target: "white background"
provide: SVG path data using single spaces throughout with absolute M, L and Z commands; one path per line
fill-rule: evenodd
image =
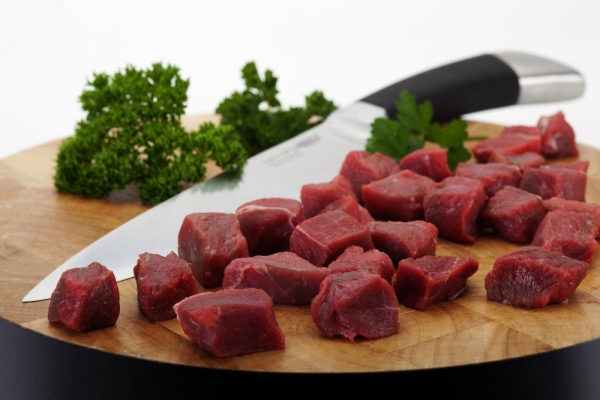
M 0 0 L 0 158 L 73 133 L 76 122 L 84 117 L 77 99 L 94 72 L 113 73 L 129 64 L 139 68 L 148 68 L 154 61 L 180 66 L 182 77 L 191 79 L 186 114 L 212 113 L 223 98 L 244 87 L 239 73 L 246 61 L 255 60 L 260 71 L 271 68 L 279 79 L 280 98 L 284 106 L 302 105 L 304 96 L 318 88 L 339 106 L 347 105 L 384 86 L 436 66 L 485 53 L 504 51 L 523 51 L 545 56 L 566 63 L 581 72 L 587 81 L 584 97 L 572 101 L 531 106 L 517 106 L 472 114 L 466 118 L 508 125 L 521 124 L 534 125 L 539 117 L 562 110 L 575 129 L 579 142 L 600 148 L 600 134 L 596 120 L 600 101 L 600 14 L 595 1 L 520 0 L 484 1 L 459 0 L 447 1 L 324 1 L 148 1 Z

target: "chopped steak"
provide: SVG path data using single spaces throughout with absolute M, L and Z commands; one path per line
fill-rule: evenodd
M 492 152 L 497 151 L 501 151 L 507 154 L 518 154 L 528 152 L 540 153 L 542 148 L 541 137 L 525 133 L 507 133 L 500 136 L 486 139 L 480 141 L 475 144 L 472 149 L 472 154 L 479 163 L 487 163 Z
M 408 222 L 394 221 L 377 221 L 368 224 L 373 244 L 375 248 L 389 255 L 395 266 L 401 260 L 407 258 L 418 258 L 427 255 L 435 255 L 437 244 L 438 230 L 433 224 L 423 221 L 412 221 Z
M 517 133 L 531 136 L 536 137 L 541 137 L 541 131 L 535 126 L 513 125 L 515 126 L 509 126 L 504 128 L 504 129 L 501 133 L 501 135 L 513 134 Z
M 360 222 L 365 224 L 374 220 L 370 214 L 367 209 L 360 205 L 354 196 L 350 195 L 345 195 L 330 203 L 318 213 L 320 214 L 335 210 L 339 210 L 343 211 L 352 216 Z
M 600 229 L 600 204 L 586 203 L 581 201 L 571 200 L 567 200 L 557 197 L 553 197 L 549 199 L 543 200 L 543 204 L 545 208 L 549 211 L 560 210 L 566 211 L 581 212 L 579 213 L 585 212 L 589 213 L 595 220 Z
M 478 180 L 483 183 L 486 193 L 490 198 L 499 190 L 506 186 L 518 187 L 521 179 L 521 171 L 517 166 L 500 163 L 490 163 L 482 164 L 464 163 L 460 162 L 455 171 L 456 176 L 464 177 Z
M 348 153 L 343 163 L 340 171 L 340 175 L 344 176 L 350 183 L 359 202 L 362 202 L 362 186 L 376 180 L 379 180 L 399 171 L 398 163 L 390 157 L 378 152 L 372 153 L 362 150 L 356 150 Z
M 354 191 L 349 181 L 343 175 L 337 175 L 332 181 L 324 183 L 308 184 L 302 186 L 300 195 L 306 218 L 310 218 L 316 215 L 326 206 L 333 201 L 345 195 L 350 195 L 355 196 Z
M 538 126 L 542 134 L 543 148 L 542 153 L 549 157 L 560 158 L 575 156 L 579 154 L 575 140 L 575 134 L 573 129 L 570 124 L 566 121 L 563 113 L 559 112 L 550 116 L 544 116 L 539 119 Z
M 453 175 L 448 164 L 446 151 L 440 148 L 424 148 L 413 151 L 402 158 L 399 165 L 402 170 L 408 169 L 418 174 L 428 177 L 437 182 Z
M 532 152 L 527 152 L 520 154 L 507 154 L 500 151 L 493 151 L 488 159 L 488 163 L 501 163 L 518 166 L 521 171 L 525 170 L 527 168 L 538 167 L 545 164 L 546 162 L 545 158 L 541 154 Z
M 575 168 L 565 168 L 562 166 L 544 165 L 537 168 L 529 168 L 524 171 L 519 188 L 538 195 L 544 199 L 548 199 L 552 197 L 558 197 L 569 200 L 585 201 L 585 194 L 587 182 L 587 177 L 585 173 Z
M 395 272 L 394 264 L 389 256 L 385 253 L 376 249 L 366 251 L 362 248 L 357 246 L 350 246 L 333 262 L 327 268 L 333 273 L 338 273 L 349 272 L 359 270 L 365 270 L 370 272 L 379 274 L 382 278 L 391 283 L 392 278 Z

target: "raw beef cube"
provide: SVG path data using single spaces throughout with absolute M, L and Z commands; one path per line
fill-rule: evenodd
M 509 186 L 506 186 L 496 193 L 493 197 L 489 199 L 480 215 L 480 222 L 482 227 L 490 227 L 503 239 L 510 242 L 523 244 L 531 242 L 539 224 L 547 213 L 540 197 L 520 189 Z
M 365 207 L 373 217 L 381 219 L 399 221 L 410 221 L 424 218 L 423 211 L 423 199 L 426 194 L 438 187 L 437 183 L 431 179 L 409 170 L 404 170 L 378 181 L 375 181 L 363 186 L 363 202 Z
M 450 256 L 425 256 L 418 259 L 409 258 L 399 262 L 394 288 L 399 302 L 408 307 L 415 309 L 422 310 L 437 302 L 445 300 L 452 300 L 465 290 L 467 285 L 467 279 L 478 270 L 479 262 L 472 258 L 462 258 Z
M 331 272 L 326 268 L 317 267 L 292 252 L 281 252 L 267 256 L 258 256 L 246 258 L 239 258 L 232 261 L 225 269 L 223 284 L 223 289 L 240 289 L 251 288 L 262 289 L 272 298 L 274 303 L 281 304 L 307 304 L 318 294 L 320 282 Z
M 573 200 L 567 200 L 556 197 L 553 197 L 549 199 L 543 200 L 544 207 L 549 211 L 559 210 L 566 211 L 580 212 L 581 213 L 586 212 L 590 214 L 594 219 L 600 229 L 600 204 L 587 203 L 579 201 Z
M 354 218 L 340 210 L 334 210 L 308 219 L 298 225 L 292 233 L 290 240 L 290 250 L 318 267 L 327 266 L 334 260 L 349 246 L 356 245 L 366 250 L 374 249 L 367 226 L 359 222 Z
M 192 264 L 192 271 L 195 277 L 204 288 L 214 288 L 222 285 L 224 269 L 234 258 L 249 257 L 247 242 L 241 231 L 239 222 L 235 214 L 217 213 L 192 213 L 185 217 L 179 232 L 178 241 L 178 251 L 181 258 Z
M 192 273 L 190 264 L 177 256 L 173 251 L 165 257 L 157 254 L 147 253 L 141 254 L 134 269 L 134 276 L 136 281 L 138 305 L 141 312 L 153 321 L 162 321 L 175 318 L 174 305 L 185 298 L 198 293 L 198 289 Z
M 399 171 L 398 163 L 394 159 L 379 152 L 372 153 L 362 150 L 356 150 L 348 153 L 343 163 L 340 171 L 340 175 L 344 176 L 350 183 L 359 202 L 362 202 L 362 186 L 376 180 L 379 180 Z
M 349 272 L 329 275 L 321 285 L 319 293 L 312 302 L 310 308 L 313 319 L 318 328 L 329 337 L 341 335 L 352 342 L 359 335 L 368 339 L 374 339 L 384 337 L 396 333 L 399 329 L 399 312 L 398 303 L 392 285 L 378 275 L 364 271 Z
M 48 320 L 53 323 L 61 324 L 68 328 L 82 333 L 94 329 L 103 328 L 115 325 L 120 313 L 120 302 L 118 286 L 113 272 L 97 262 L 92 262 L 89 266 L 82 268 L 75 268 L 64 271 L 51 296 L 48 314 Z
M 453 176 L 448 164 L 446 151 L 440 148 L 424 148 L 413 151 L 402 158 L 399 165 L 401 170 L 405 170 L 407 169 L 421 175 L 426 176 L 437 182 L 439 182 L 448 177 Z
M 472 149 L 472 154 L 479 163 L 487 163 L 492 151 L 501 151 L 507 154 L 518 154 L 528 152 L 540 153 L 542 148 L 541 137 L 525 133 L 508 133 L 500 136 L 486 139 L 476 143 Z
M 550 303 L 565 303 L 586 275 L 589 268 L 588 263 L 570 258 L 558 252 L 552 251 L 536 246 L 529 246 L 520 248 L 497 259 L 492 270 L 485 276 L 485 287 L 488 299 L 517 307 L 543 307 Z
M 576 162 L 566 163 L 554 163 L 550 165 L 549 166 L 549 167 L 554 168 L 562 168 L 569 169 L 581 172 L 585 174 L 587 174 L 587 172 L 589 168 L 589 161 L 574 161 Z
M 532 152 L 527 152 L 520 154 L 507 154 L 500 151 L 493 151 L 488 159 L 488 163 L 501 163 L 518 166 L 521 171 L 525 170 L 527 168 L 535 168 L 545 164 L 546 163 L 545 159 L 541 154 Z
M 303 185 L 301 189 L 301 201 L 304 208 L 306 218 L 310 218 L 316 215 L 326 206 L 333 201 L 345 195 L 350 195 L 355 196 L 353 188 L 347 179 L 341 175 L 337 175 L 332 181 L 324 183 L 310 184 Z
M 558 251 L 565 255 L 574 259 L 591 263 L 598 245 L 598 243 L 595 238 L 598 236 L 598 225 L 592 216 L 588 213 L 564 211 L 557 210 L 548 212 L 540 224 L 532 242 L 533 245 L 544 247 L 549 250 Z
M 327 268 L 333 273 L 340 273 L 361 270 L 365 270 L 370 272 L 379 274 L 382 278 L 391 283 L 392 278 L 395 272 L 394 264 L 389 256 L 385 253 L 375 249 L 367 251 L 360 247 L 356 246 L 350 246 L 333 262 Z
M 552 197 L 558 197 L 569 200 L 585 201 L 585 194 L 587 181 L 587 177 L 585 173 L 573 168 L 566 168 L 549 165 L 545 165 L 538 168 L 531 168 L 524 170 L 519 188 L 538 195 L 544 199 L 548 199 Z
M 375 248 L 389 255 L 395 266 L 401 260 L 407 258 L 418 258 L 427 255 L 435 255 L 437 245 L 438 229 L 431 223 L 420 221 L 403 222 L 399 221 L 380 221 L 369 223 L 368 225 Z
M 228 357 L 251 353 L 281 349 L 285 348 L 285 339 L 276 319 L 272 300 L 263 290 L 251 288 L 247 289 L 230 289 L 209 293 L 202 293 L 187 298 L 178 303 L 174 307 L 179 322 L 186 335 L 201 348 L 207 352 L 219 357 Z
M 235 211 L 240 224 L 240 228 L 242 233 L 246 239 L 249 249 L 258 254 L 264 255 L 289 250 L 289 238 L 295 226 L 305 219 L 304 212 L 302 205 L 298 200 L 285 198 L 263 198 L 246 203 L 242 205 Z
M 541 137 L 541 132 L 537 126 L 530 126 L 517 125 L 511 126 L 505 128 L 501 133 L 501 135 L 513 134 L 517 133 L 518 134 L 522 134 L 537 137 Z
M 476 164 L 470 163 L 464 163 L 460 162 L 455 171 L 455 175 L 458 176 L 478 180 L 483 183 L 486 193 L 489 197 L 493 196 L 497 191 L 506 186 L 518 187 L 521 179 L 521 171 L 517 166 L 499 163 Z
M 354 196 L 350 195 L 345 195 L 330 203 L 318 213 L 320 214 L 335 210 L 339 210 L 343 211 L 357 219 L 361 223 L 365 224 L 374 220 L 366 208 L 365 208 L 359 204 Z
M 561 158 L 575 156 L 579 154 L 575 140 L 575 134 L 573 129 L 570 124 L 566 121 L 563 113 L 559 112 L 553 115 L 541 117 L 538 123 L 538 127 L 542 134 L 543 148 L 542 153 L 550 157 L 557 158 Z
M 440 236 L 453 241 L 463 243 L 473 243 L 478 235 L 478 217 L 487 200 L 487 196 L 483 185 L 480 181 L 462 177 L 450 177 L 442 182 L 443 186 L 426 195 L 423 201 L 425 220 L 435 225 Z

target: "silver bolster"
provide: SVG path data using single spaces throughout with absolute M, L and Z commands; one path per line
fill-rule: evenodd
M 563 64 L 544 58 L 528 54 L 516 52 L 505 52 L 493 54 L 497 57 L 511 67 L 519 77 L 520 92 L 517 104 L 540 103 L 569 100 L 579 97 L 584 93 L 585 84 L 583 76 L 575 70 Z

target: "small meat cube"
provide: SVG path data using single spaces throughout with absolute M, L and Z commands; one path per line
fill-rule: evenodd
M 448 164 L 446 151 L 440 148 L 424 148 L 413 151 L 402 158 L 399 165 L 401 170 L 410 170 L 418 174 L 428 177 L 437 182 L 453 175 Z
M 217 213 L 192 213 L 185 217 L 178 235 L 178 249 L 179 257 L 191 263 L 194 276 L 204 288 L 214 288 L 222 285 L 224 268 L 235 258 L 249 257 L 248 246 L 246 240 L 241 231 L 239 222 L 235 214 Z
M 398 303 L 392 285 L 378 275 L 364 271 L 349 272 L 329 275 L 322 283 L 319 293 L 312 302 L 310 308 L 313 319 L 318 328 L 329 337 L 341 335 L 352 342 L 359 335 L 368 339 L 380 338 L 394 334 L 399 330 L 399 312 Z
M 343 211 L 357 219 L 361 223 L 365 224 L 374 220 L 370 214 L 367 209 L 360 205 L 354 196 L 350 195 L 345 195 L 330 203 L 318 213 L 320 214 L 335 210 L 339 210 Z
M 355 196 L 354 191 L 349 181 L 343 175 L 337 175 L 332 181 L 324 183 L 308 184 L 302 186 L 301 191 L 301 202 L 304 208 L 306 218 L 310 218 L 317 215 L 323 208 L 333 201 L 345 195 L 350 195 Z
M 73 268 L 63 272 L 56 287 L 51 296 L 47 319 L 52 323 L 57 323 L 81 333 L 96 329 L 108 327 L 116 324 L 120 311 L 120 302 L 118 286 L 114 274 L 104 266 L 96 262 L 92 262 L 89 266 L 82 268 Z
M 353 217 L 340 210 L 334 210 L 308 219 L 296 226 L 290 238 L 290 250 L 315 265 L 320 267 L 329 265 L 334 260 L 349 246 L 356 245 L 366 250 L 374 249 L 367 226 L 359 222 Z
M 532 245 L 540 246 L 549 250 L 558 251 L 565 255 L 574 259 L 591 263 L 599 243 L 595 239 L 598 235 L 598 226 L 592 216 L 587 213 L 564 211 L 557 210 L 548 212 L 540 224 L 533 239 Z
M 368 224 L 373 244 L 375 248 L 389 255 L 395 266 L 401 260 L 407 258 L 418 258 L 427 255 L 435 255 L 437 244 L 438 230 L 433 224 L 422 221 L 400 222 L 402 221 L 377 221 Z
M 570 124 L 566 121 L 563 112 L 558 112 L 550 116 L 544 116 L 539 119 L 538 123 L 538 127 L 542 134 L 542 140 L 543 144 L 542 153 L 547 156 L 555 158 L 561 158 L 575 156 L 579 154 L 575 140 L 575 134 L 573 129 Z
M 541 137 L 525 133 L 508 133 L 500 136 L 486 139 L 476 143 L 472 149 L 472 154 L 479 163 L 487 163 L 492 152 L 497 151 L 501 151 L 507 154 L 518 154 L 528 152 L 540 153 L 542 148 Z
M 391 259 L 387 254 L 376 249 L 366 251 L 362 248 L 357 246 L 350 246 L 333 262 L 327 268 L 333 273 L 340 273 L 361 270 L 365 270 L 370 272 L 379 274 L 382 278 L 391 283 L 392 278 L 395 272 L 394 264 Z
M 418 259 L 408 258 L 399 262 L 394 288 L 399 302 L 404 305 L 413 309 L 422 310 L 437 302 L 445 300 L 452 300 L 465 290 L 467 285 L 467 279 L 478 270 L 479 262 L 472 258 L 462 258 L 450 256 L 425 256 Z
M 317 267 L 292 252 L 281 252 L 267 256 L 259 256 L 235 259 L 225 268 L 223 284 L 223 289 L 237 289 L 254 288 L 264 290 L 273 300 L 277 304 L 308 304 L 318 293 L 320 284 L 331 271 L 326 268 Z
M 359 202 L 362 203 L 362 186 L 373 181 L 379 180 L 399 171 L 398 163 L 394 159 L 379 152 L 372 153 L 362 150 L 356 150 L 348 153 L 343 163 L 339 174 L 345 177 L 350 183 Z
M 363 202 L 366 208 L 373 217 L 381 219 L 397 221 L 406 221 L 421 220 L 424 218 L 422 201 L 425 195 L 438 187 L 437 183 L 431 179 L 409 170 L 404 170 L 378 181 L 375 181 L 363 186 Z
M 561 303 L 566 302 L 586 275 L 590 265 L 585 262 L 573 259 L 555 251 L 551 251 L 537 246 L 526 246 L 497 258 L 492 270 L 485 276 L 485 287 L 488 299 L 517 307 L 543 307 L 550 303 Z
M 545 158 L 541 154 L 532 152 L 527 152 L 520 154 L 507 154 L 500 151 L 493 151 L 488 159 L 488 163 L 501 163 L 518 166 L 521 171 L 525 170 L 527 168 L 536 168 L 546 163 Z
M 276 319 L 272 299 L 261 289 L 230 289 L 209 293 L 202 293 L 189 297 L 178 303 L 174 307 L 179 322 L 186 335 L 203 350 L 218 357 L 229 357 L 251 353 L 281 349 L 285 348 L 285 339 Z
M 537 168 L 531 168 L 524 170 L 519 188 L 538 195 L 543 199 L 548 199 L 552 197 L 558 197 L 569 200 L 585 201 L 585 196 L 587 181 L 587 177 L 585 173 L 573 168 L 566 168 L 560 166 L 546 165 Z
M 589 161 L 573 161 L 575 162 L 565 163 L 554 163 L 549 166 L 549 167 L 554 168 L 561 168 L 570 169 L 581 172 L 585 174 L 587 174 L 587 172 L 589 168 Z
M 141 312 L 153 321 L 163 321 L 175 318 L 174 305 L 185 298 L 198 293 L 198 289 L 192 273 L 190 263 L 179 258 L 173 251 L 166 258 L 158 254 L 146 253 L 141 254 L 134 269 L 134 276 L 136 281 L 138 305 Z
M 532 126 L 517 125 L 513 126 L 509 126 L 505 128 L 501 133 L 501 135 L 513 134 L 517 133 L 518 134 L 522 134 L 537 137 L 541 137 L 541 132 L 537 126 Z
M 473 243 L 478 235 L 478 226 L 477 222 L 479 214 L 485 205 L 487 198 L 483 185 L 480 181 L 462 177 L 450 177 L 442 182 L 443 186 L 434 190 L 425 196 L 423 200 L 425 220 L 435 225 L 438 229 L 439 235 L 450 240 L 461 243 Z
M 499 163 L 476 164 L 470 163 L 464 163 L 460 162 L 455 171 L 455 175 L 458 176 L 478 180 L 483 183 L 486 193 L 489 197 L 493 196 L 496 192 L 506 186 L 518 187 L 521 179 L 521 171 L 517 166 Z
M 553 197 L 549 199 L 543 200 L 543 204 L 547 211 L 552 211 L 557 210 L 579 212 L 581 213 L 586 212 L 590 214 L 594 219 L 599 227 L 600 229 L 600 204 L 588 203 L 583 202 L 574 200 L 567 200 L 557 197 Z
M 296 225 L 305 219 L 304 212 L 302 205 L 298 200 L 285 198 L 264 198 L 248 202 L 240 206 L 236 211 L 236 215 L 239 221 L 241 231 L 246 239 L 249 249 L 257 254 L 266 255 L 288 250 L 289 248 L 289 240 L 291 233 Z
M 546 214 L 546 210 L 540 197 L 520 189 L 510 186 L 506 186 L 489 199 L 480 215 L 480 220 L 482 227 L 490 227 L 503 239 L 510 242 L 523 244 L 530 243 L 540 223 Z

